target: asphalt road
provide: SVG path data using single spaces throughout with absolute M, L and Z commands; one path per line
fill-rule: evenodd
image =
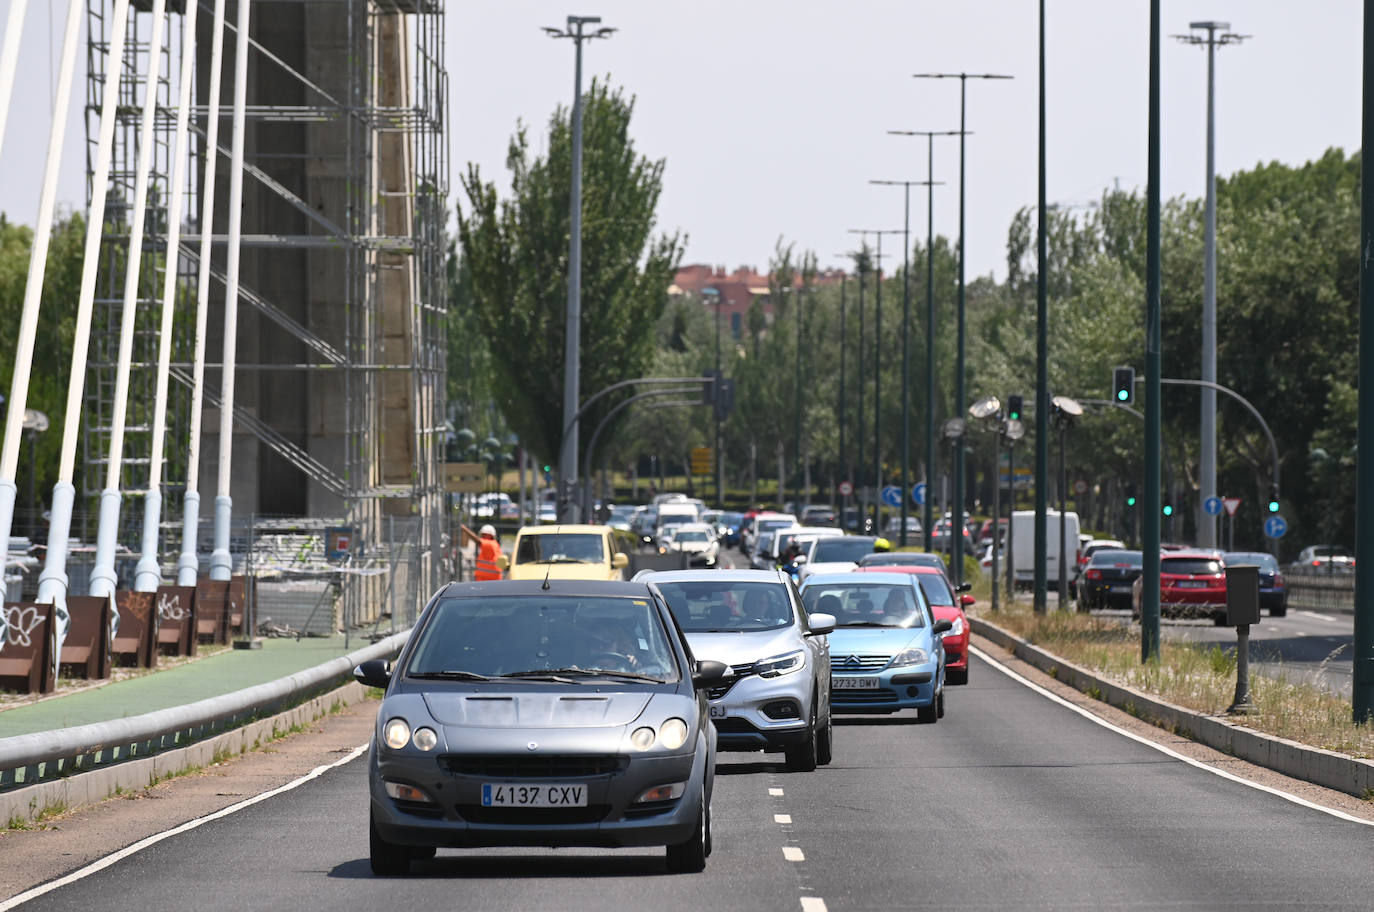
M 1368 865 L 1374 854 L 1374 827 L 1343 820 L 1216 775 L 1109 730 L 975 659 L 969 686 L 951 690 L 946 717 L 937 726 L 916 725 L 911 717 L 846 717 L 836 727 L 835 762 L 813 773 L 787 774 L 778 755 L 722 754 L 714 803 L 715 851 L 702 875 L 668 875 L 659 850 L 446 850 L 404 878 L 373 878 L 367 862 L 365 763 L 357 758 L 301 786 L 152 846 L 22 906 L 34 910 L 119 908 L 217 910 L 290 909 L 296 912 L 368 908 L 515 910 L 711 910 L 1074 909 L 1215 909 L 1238 908 L 1369 909 L 1374 903 Z
M 1352 685 L 1353 615 L 1290 609 L 1285 617 L 1273 618 L 1264 613 L 1258 625 L 1252 625 L 1250 631 L 1250 658 L 1252 671 L 1285 678 L 1291 681 L 1311 683 L 1350 698 Z M 1217 627 L 1209 620 L 1181 620 L 1161 619 L 1161 636 L 1204 643 L 1218 643 L 1233 652 L 1236 644 L 1236 629 L 1232 627 Z M 1130 611 L 1102 611 L 1093 613 L 1122 618 L 1124 623 L 1129 623 Z

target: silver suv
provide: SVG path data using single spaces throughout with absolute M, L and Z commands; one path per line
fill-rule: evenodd
M 826 635 L 835 627 L 835 617 L 817 612 L 808 616 L 789 577 L 780 570 L 702 570 L 641 573 L 634 578 L 651 583 L 661 591 L 697 658 L 724 662 L 732 670 L 725 680 L 708 690 L 710 717 L 716 727 L 720 751 L 784 751 L 788 770 L 809 771 L 832 760 L 829 647 Z

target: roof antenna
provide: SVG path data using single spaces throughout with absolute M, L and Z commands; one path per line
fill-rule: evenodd
M 549 576 L 551 572 L 552 565 L 550 563 L 546 569 L 546 574 L 543 582 L 541 586 L 541 590 L 546 591 L 550 590 L 549 581 Z M 559 526 L 555 525 L 554 535 L 559 534 Z

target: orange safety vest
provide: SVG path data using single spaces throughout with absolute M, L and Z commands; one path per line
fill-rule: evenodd
M 498 541 L 490 538 L 482 538 L 480 544 L 478 554 L 475 564 L 474 578 L 479 581 L 492 580 L 498 580 L 502 578 L 502 572 L 497 564 L 497 560 L 501 555 L 501 549 Z

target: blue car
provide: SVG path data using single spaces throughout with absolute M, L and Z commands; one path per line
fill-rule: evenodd
M 918 722 L 935 723 L 944 713 L 945 658 L 941 634 L 951 629 L 949 620 L 936 620 L 915 575 L 902 573 L 833 573 L 808 576 L 800 591 L 807 611 L 833 614 L 838 622 L 829 636 L 831 663 L 831 703 L 833 712 L 889 713 L 915 708 Z

